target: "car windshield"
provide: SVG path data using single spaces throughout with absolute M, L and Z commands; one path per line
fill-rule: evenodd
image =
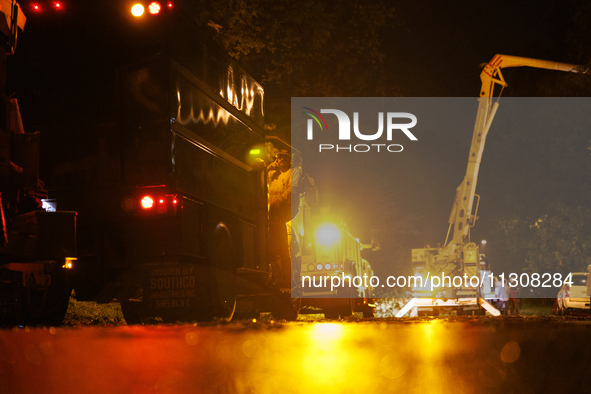
M 586 286 L 587 282 L 587 275 L 573 275 L 572 278 L 573 286 Z

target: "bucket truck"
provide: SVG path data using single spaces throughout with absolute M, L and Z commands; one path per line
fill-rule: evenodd
M 475 193 L 478 175 L 486 137 L 499 106 L 499 98 L 507 84 L 502 73 L 502 69 L 512 67 L 528 67 L 570 72 L 576 72 L 577 65 L 497 54 L 484 68 L 480 75 L 481 82 L 480 97 L 465 177 L 458 187 L 449 219 L 449 229 L 443 248 L 412 249 L 412 261 L 414 272 L 426 280 L 422 287 L 413 288 L 414 298 L 395 315 L 400 318 L 410 311 L 412 315 L 425 312 L 437 315 L 441 309 L 456 310 L 458 314 L 467 313 L 483 314 L 487 311 L 493 315 L 497 316 L 501 313 L 484 299 L 481 287 L 470 285 L 477 282 L 469 280 L 474 277 L 479 278 L 479 285 L 484 280 L 489 280 L 488 274 L 485 278 L 480 271 L 479 246 L 470 240 L 470 228 L 475 225 L 480 197 Z M 433 292 L 429 278 L 444 278 Z M 453 284 L 447 277 L 452 278 L 456 277 L 467 278 L 458 286 Z M 495 89 L 500 90 L 495 99 Z

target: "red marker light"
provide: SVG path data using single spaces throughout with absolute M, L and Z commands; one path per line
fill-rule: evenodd
M 163 204 L 164 202 L 163 198 L 162 200 L 161 198 L 159 201 L 160 204 Z
M 37 4 L 33 5 L 34 10 L 37 11 L 40 9 L 39 5 L 35 5 Z
M 175 199 L 174 198 L 172 202 L 174 203 L 172 204 L 177 204 L 177 200 Z
M 149 209 L 153 207 L 154 203 L 154 200 L 149 196 L 144 196 L 140 202 L 141 206 L 145 209 Z
M 168 8 L 172 8 L 173 7 L 173 3 L 172 2 L 168 2 Z
M 148 10 L 150 14 L 154 15 L 159 13 L 161 9 L 161 7 L 160 3 L 156 2 L 153 2 L 148 5 Z
M 58 2 L 59 3 L 55 3 L 55 7 L 58 8 L 62 7 L 60 6 L 62 5 Z

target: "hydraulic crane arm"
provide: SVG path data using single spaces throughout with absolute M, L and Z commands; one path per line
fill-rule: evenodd
M 476 213 L 472 214 L 474 200 L 478 174 L 486 138 L 499 104 L 498 100 L 494 102 L 494 92 L 497 84 L 503 88 L 507 86 L 500 69 L 511 67 L 523 67 L 521 66 L 570 72 L 576 72 L 577 65 L 498 54 L 486 65 L 480 75 L 482 83 L 474 131 L 468 159 L 468 164 L 464 180 L 456 190 L 456 195 L 449 220 L 450 227 L 445 244 L 445 254 L 453 254 L 456 245 L 466 242 L 469 234 L 469 229 L 473 226 L 476 219 Z M 454 234 L 448 243 L 448 240 L 452 229 Z M 502 88 L 498 96 L 502 94 Z
M 24 30 L 26 19 L 19 4 L 14 0 L 0 0 L 0 13 L 4 14 L 6 23 L 4 23 L 0 17 L 0 31 L 9 38 L 6 50 L 8 55 L 13 55 L 16 48 L 16 44 L 18 29 Z

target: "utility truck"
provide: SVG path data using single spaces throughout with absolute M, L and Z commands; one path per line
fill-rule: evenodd
M 442 310 L 455 310 L 459 313 L 471 313 L 482 314 L 486 311 L 495 316 L 501 313 L 484 298 L 481 287 L 476 285 L 476 279 L 470 282 L 471 277 L 479 279 L 478 283 L 489 279 L 481 274 L 479 246 L 470 240 L 470 230 L 476 222 L 480 196 L 476 194 L 476 187 L 481 160 L 487 135 L 499 106 L 499 98 L 507 84 L 502 73 L 503 69 L 513 67 L 528 67 L 570 72 L 576 72 L 577 65 L 498 54 L 486 65 L 480 75 L 481 82 L 480 97 L 465 177 L 458 187 L 449 219 L 449 229 L 443 246 L 439 248 L 412 249 L 412 265 L 415 273 L 424 279 L 423 287 L 414 288 L 414 298 L 397 313 L 396 317 L 403 317 L 407 312 L 437 314 Z M 431 285 L 434 277 L 441 279 L 436 287 Z M 452 283 L 454 278 L 468 278 L 460 282 Z M 499 95 L 495 97 L 496 89 Z
M 0 62 L 0 168 L 0 223 L 2 230 L 0 237 L 0 326 L 48 324 L 60 324 L 66 312 L 72 288 L 72 271 L 75 267 L 77 253 L 76 246 L 76 212 L 56 211 L 55 206 L 49 199 L 39 176 L 40 132 L 25 132 L 17 99 L 13 97 L 7 97 L 5 92 L 6 60 Z M 5 46 L 0 56 L 14 55 L 18 33 L 25 28 L 26 19 L 18 3 L 12 1 L 0 0 L 0 39 Z
M 364 317 L 373 317 L 375 306 L 375 289 L 371 279 L 374 274 L 369 262 L 362 257 L 362 250 L 367 249 L 379 250 L 379 243 L 376 232 L 372 234 L 372 244 L 363 244 L 352 235 L 346 224 L 326 211 L 313 214 L 312 208 L 306 204 L 306 197 L 301 202 L 299 214 L 292 221 L 293 237 L 298 238 L 298 245 L 292 244 L 292 266 L 301 267 L 300 271 L 295 273 L 295 292 L 301 296 L 301 313 L 317 313 L 319 308 L 326 318 L 346 317 L 360 311 Z

